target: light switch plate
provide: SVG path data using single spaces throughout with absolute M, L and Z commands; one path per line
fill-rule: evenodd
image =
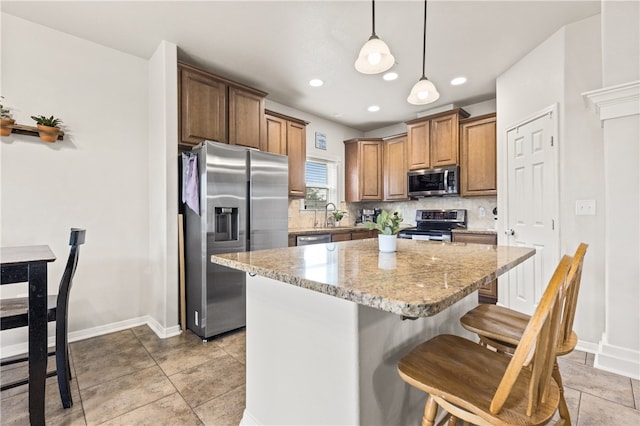
M 596 215 L 596 204 L 595 200 L 576 200 L 576 215 Z

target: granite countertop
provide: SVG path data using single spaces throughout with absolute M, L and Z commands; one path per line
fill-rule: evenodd
M 497 232 L 495 229 L 483 228 L 468 228 L 466 229 L 454 229 L 453 228 L 452 233 L 459 233 L 464 234 L 462 233 L 471 234 L 497 234 Z
M 304 235 L 325 234 L 344 233 L 355 231 L 369 231 L 364 225 L 344 225 L 346 226 L 330 227 L 319 227 L 315 228 L 311 227 L 307 228 L 289 228 L 287 233 L 291 236 Z
M 435 315 L 528 258 L 534 256 L 535 250 L 530 248 L 398 239 L 396 253 L 379 253 L 377 239 L 360 240 L 246 252 L 212 255 L 211 262 L 273 279 L 400 315 L 415 318 Z

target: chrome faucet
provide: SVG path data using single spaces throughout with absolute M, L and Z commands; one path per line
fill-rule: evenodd
M 325 206 L 325 220 L 324 222 L 326 227 L 330 226 L 334 226 L 335 221 L 332 220 L 330 224 L 329 222 L 329 218 L 328 214 L 329 210 L 329 206 L 331 206 L 333 207 L 332 211 L 336 211 L 337 209 L 334 203 L 327 203 Z

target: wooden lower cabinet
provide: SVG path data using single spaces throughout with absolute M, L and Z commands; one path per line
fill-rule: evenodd
M 352 239 L 352 234 L 348 232 L 344 233 L 332 233 L 331 236 L 331 241 L 333 242 L 348 241 Z
M 363 230 L 361 231 L 353 231 L 351 234 L 351 239 L 354 240 L 372 238 L 375 236 L 376 231 L 370 230 Z
M 374 230 L 362 229 L 351 230 L 347 231 L 346 229 L 343 231 L 335 232 L 331 232 L 331 242 L 337 242 L 372 238 L 377 235 L 377 231 Z M 296 246 L 296 236 L 299 234 L 289 234 L 288 239 L 289 237 L 288 243 L 290 247 Z
M 472 233 L 468 233 L 454 232 L 452 236 L 452 242 L 457 242 L 497 245 L 497 234 L 489 232 L 485 233 L 480 233 L 476 232 Z M 498 292 L 497 280 L 494 280 L 486 286 L 479 289 L 478 294 L 479 303 L 490 303 L 494 304 L 497 302 Z

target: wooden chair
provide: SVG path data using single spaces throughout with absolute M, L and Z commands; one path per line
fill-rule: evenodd
M 48 377 L 57 375 L 60 394 L 64 408 L 70 408 L 73 404 L 70 388 L 71 373 L 70 369 L 69 358 L 67 329 L 68 323 L 68 300 L 79 257 L 79 246 L 84 244 L 86 230 L 72 227 L 69 244 L 71 246 L 69 255 L 59 288 L 58 295 L 48 296 L 47 320 L 56 322 L 56 351 L 48 354 L 56 356 L 56 371 L 48 373 Z M 28 298 L 19 298 L 0 300 L 0 329 L 4 330 L 28 326 Z M 28 378 L 3 385 L 1 391 L 28 383 Z M 18 358 L 1 362 L 2 365 L 12 364 L 28 360 L 28 358 Z M 42 338 L 47 339 L 46 333 Z
M 559 388 L 551 376 L 557 346 L 562 306 L 565 298 L 565 282 L 571 261 L 570 257 L 564 255 L 524 332 L 513 356 L 494 351 L 458 336 L 440 335 L 416 347 L 399 361 L 398 370 L 402 379 L 411 385 L 429 394 L 425 407 L 422 426 L 433 426 L 439 405 L 452 416 L 451 425 L 458 419 L 478 425 L 539 425 L 547 423 L 556 411 L 559 401 Z
M 509 354 L 513 354 L 531 316 L 504 307 L 486 304 L 482 304 L 464 315 L 460 320 L 462 327 L 479 335 L 480 344 L 492 347 L 501 352 Z M 574 350 L 578 339 L 572 329 L 575 315 L 584 259 L 588 245 L 581 242 L 575 253 L 566 283 L 566 300 L 563 310 L 559 339 L 556 356 L 566 355 Z M 553 376 L 560 388 L 560 401 L 559 410 L 560 416 L 564 423 L 571 425 L 570 415 L 564 396 L 562 380 L 556 358 L 554 363 Z

